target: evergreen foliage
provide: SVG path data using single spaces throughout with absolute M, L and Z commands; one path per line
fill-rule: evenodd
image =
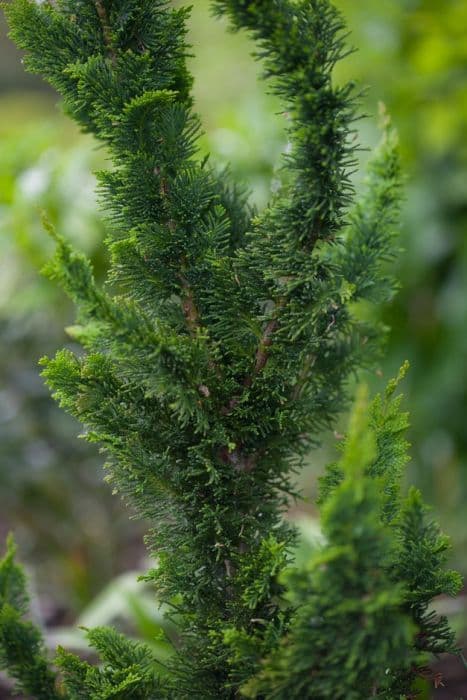
M 393 397 L 398 379 L 389 384 L 384 396 L 377 396 L 368 408 L 363 392 L 357 401 L 339 465 L 330 465 L 322 482 L 322 525 L 327 544 L 312 557 L 306 570 L 291 570 L 284 575 L 295 611 L 286 634 L 263 664 L 264 669 L 244 687 L 246 697 L 289 698 L 336 698 L 361 700 L 372 697 L 391 699 L 411 697 L 417 675 L 437 680 L 426 665 L 426 652 L 435 653 L 455 649 L 455 639 L 445 619 L 428 610 L 428 602 L 441 593 L 455 595 L 461 585 L 459 574 L 445 569 L 446 541 L 435 524 L 427 519 L 420 495 L 414 488 L 406 498 L 400 494 L 401 467 L 407 461 L 405 433 L 408 417 L 400 411 L 401 397 Z
M 47 270 L 77 305 L 78 319 L 68 333 L 85 349 L 79 356 L 65 349 L 43 363 L 46 380 L 59 403 L 83 423 L 87 440 L 100 444 L 107 455 L 107 480 L 152 526 L 146 542 L 157 564 L 147 575 L 179 626 L 180 636 L 168 669 L 161 669 L 151 650 L 104 629 L 89 631 L 89 639 L 104 664 L 99 669 L 61 650 L 58 657 L 59 684 L 42 654 L 38 632 L 21 618 L 26 611 L 24 580 L 9 551 L 0 571 L 2 664 L 32 697 L 102 698 L 312 698 L 409 697 L 423 653 L 453 650 L 453 638 L 446 624 L 429 611 L 430 600 L 441 592 L 455 593 L 459 580 L 444 569 L 445 540 L 425 518 L 418 494 L 403 500 L 398 487 L 407 449 L 402 435 L 407 423 L 392 395 L 395 385 L 371 405 L 367 426 L 363 399 L 359 401 L 340 464 L 329 468 L 322 484 L 323 526 L 328 542 L 306 570 L 289 572 L 295 533 L 282 517 L 293 487 L 293 473 L 318 436 L 345 406 L 348 374 L 372 360 L 382 331 L 362 319 L 361 305 L 390 298 L 395 284 L 385 273 L 385 263 L 394 256 L 400 181 L 396 140 L 386 123 L 384 139 L 370 166 L 366 194 L 354 205 L 350 175 L 356 152 L 353 127 L 357 108 L 353 84 L 334 85 L 333 66 L 347 54 L 343 22 L 328 0 L 216 0 L 214 10 L 229 17 L 234 29 L 246 29 L 254 38 L 273 90 L 281 97 L 289 117 L 290 150 L 283 158 L 281 187 L 263 213 L 252 212 L 242 191 L 196 154 L 200 125 L 192 104 L 185 37 L 186 9 L 175 9 L 163 0 L 14 0 L 5 7 L 13 38 L 26 52 L 26 67 L 43 75 L 62 94 L 66 112 L 107 147 L 113 168 L 99 174 L 101 198 L 112 226 L 108 284 L 97 286 L 89 261 L 49 227 L 58 249 Z
M 16 682 L 16 690 L 26 693 L 39 700 L 54 700 L 60 696 L 55 689 L 55 675 L 50 669 L 44 653 L 41 634 L 38 628 L 30 622 L 24 621 L 23 616 L 28 610 L 28 600 L 24 573 L 14 560 L 16 550 L 13 540 L 9 537 L 6 555 L 0 563 L 0 670 L 8 669 L 9 673 Z

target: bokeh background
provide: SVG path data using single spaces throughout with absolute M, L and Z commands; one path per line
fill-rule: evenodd
M 63 329 L 73 321 L 72 309 L 60 291 L 38 273 L 52 249 L 39 220 L 44 209 L 60 231 L 92 257 L 99 276 L 107 266 L 102 243 L 106 233 L 94 191 L 93 171 L 106 165 L 105 153 L 61 115 L 56 96 L 37 78 L 24 73 L 20 57 L 6 35 L 4 20 L 0 18 L 0 538 L 13 528 L 32 579 L 38 613 L 54 640 L 73 633 L 66 627 L 77 620 L 92 624 L 118 619 L 149 639 L 160 621 L 157 613 L 149 612 L 149 593 L 135 588 L 128 570 L 144 568 L 143 525 L 132 520 L 102 482 L 102 455 L 76 437 L 80 427 L 57 408 L 44 389 L 37 365 L 39 358 L 70 342 Z M 418 485 L 453 542 L 452 563 L 467 574 L 467 6 L 466 0 L 337 0 L 348 22 L 353 43 L 359 50 L 338 69 L 338 79 L 354 78 L 366 89 L 362 109 L 369 116 L 360 122 L 361 145 L 372 147 L 377 141 L 377 101 L 384 101 L 399 131 L 403 161 L 407 178 L 401 244 L 404 250 L 396 266 L 401 292 L 390 306 L 378 311 L 390 328 L 385 358 L 378 373 L 368 378 L 376 390 L 408 358 L 412 368 L 404 386 L 411 417 L 412 460 L 406 479 Z M 209 16 L 208 0 L 196 0 L 191 26 L 196 102 L 205 126 L 202 148 L 221 164 L 229 161 L 236 177 L 247 183 L 259 208 L 266 203 L 285 138 L 280 108 L 264 90 L 246 37 L 228 34 L 224 23 Z M 324 448 L 312 455 L 300 481 L 308 503 L 293 510 L 293 517 L 308 517 L 303 526 L 306 536 L 313 538 L 313 501 L 317 476 L 333 449 L 331 436 L 323 436 Z M 446 605 L 461 635 L 467 624 L 464 598 Z M 435 693 L 437 698 L 460 697 L 453 689 Z

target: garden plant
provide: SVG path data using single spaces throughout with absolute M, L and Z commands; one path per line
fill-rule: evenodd
M 14 39 L 26 53 L 26 67 L 43 75 L 62 96 L 66 112 L 104 145 L 112 166 L 99 174 L 99 195 L 108 219 L 110 264 L 105 285 L 96 283 L 90 263 L 44 220 L 56 243 L 56 255 L 45 270 L 76 303 L 78 318 L 68 331 L 74 346 L 43 362 L 45 379 L 60 404 L 83 423 L 85 437 L 107 453 L 107 481 L 152 527 L 146 541 L 155 565 L 143 578 L 153 583 L 173 625 L 171 657 L 158 660 L 152 649 L 109 628 L 88 629 L 89 643 L 101 660 L 94 665 L 60 648 L 55 659 L 46 658 L 40 630 L 29 620 L 25 579 L 11 540 L 0 568 L 0 668 L 8 671 L 21 694 L 40 699 L 275 698 L 365 700 L 372 697 L 394 700 L 416 697 L 419 682 L 442 683 L 430 666 L 431 656 L 456 651 L 453 632 L 431 605 L 436 595 L 458 593 L 461 577 L 445 568 L 448 542 L 428 516 L 418 491 L 402 494 L 401 483 L 408 448 L 405 437 L 408 420 L 396 391 L 406 368 L 371 402 L 363 386 L 358 390 L 340 460 L 328 467 L 319 487 L 324 540 L 305 567 L 293 565 L 296 532 L 283 516 L 295 493 L 294 476 L 320 435 L 348 405 L 352 375 L 376 361 L 385 331 L 373 319 L 372 307 L 391 299 L 396 286 L 387 269 L 398 253 L 397 235 L 401 180 L 396 138 L 383 111 L 383 140 L 370 162 L 364 195 L 355 201 L 351 177 L 357 154 L 358 95 L 352 83 L 336 84 L 332 69 L 349 53 L 343 20 L 328 0 L 215 0 L 212 9 L 254 38 L 270 88 L 282 100 L 289 142 L 279 173 L 280 183 L 264 211 L 253 211 L 244 190 L 197 153 L 201 126 L 193 107 L 185 27 L 190 12 L 161 0 L 14 0 L 4 6 Z

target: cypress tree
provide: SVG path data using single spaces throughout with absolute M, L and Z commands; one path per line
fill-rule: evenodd
M 358 105 L 353 84 L 335 85 L 333 66 L 347 55 L 344 22 L 328 0 L 215 0 L 212 8 L 254 39 L 272 90 L 280 97 L 289 116 L 290 151 L 283 157 L 280 188 L 263 212 L 252 211 L 241 189 L 199 156 L 197 144 L 201 126 L 193 107 L 186 38 L 187 8 L 175 9 L 166 0 L 16 0 L 5 6 L 13 38 L 26 53 L 26 68 L 39 73 L 62 95 L 66 113 L 106 147 L 112 166 L 99 174 L 99 193 L 112 228 L 108 282 L 97 286 L 89 261 L 48 225 L 57 253 L 46 269 L 77 305 L 77 322 L 68 332 L 84 349 L 79 355 L 66 350 L 43 362 L 45 378 L 58 402 L 84 424 L 86 439 L 99 444 L 107 455 L 107 481 L 152 526 L 146 541 L 156 565 L 147 574 L 180 630 L 168 668 L 148 648 L 106 628 L 87 632 L 103 664 L 96 667 L 60 649 L 53 670 L 43 651 L 40 632 L 22 617 L 27 611 L 26 586 L 11 543 L 0 570 L 0 667 L 7 668 L 20 690 L 36 698 L 288 698 L 411 698 L 415 678 L 426 673 L 425 655 L 455 648 L 447 623 L 428 610 L 433 596 L 458 590 L 458 576 L 444 570 L 446 541 L 426 518 L 419 494 L 401 497 L 399 484 L 407 450 L 402 434 L 407 426 L 392 385 L 368 407 L 360 396 L 340 463 L 328 468 L 320 489 L 326 543 L 303 572 L 291 565 L 295 533 L 282 516 L 294 489 L 293 475 L 322 432 L 346 406 L 348 374 L 373 361 L 382 331 L 361 309 L 390 298 L 395 286 L 384 265 L 395 256 L 401 178 L 395 137 L 386 123 L 383 140 L 370 165 L 365 194 L 356 203 L 350 177 L 356 154 L 354 126 Z

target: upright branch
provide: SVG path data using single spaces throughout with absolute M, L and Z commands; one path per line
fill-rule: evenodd
M 116 60 L 116 55 L 113 49 L 112 44 L 112 34 L 107 15 L 107 12 L 102 0 L 95 0 L 96 9 L 102 26 L 102 31 L 105 44 L 107 47 L 109 55 L 111 58 L 114 65 Z

